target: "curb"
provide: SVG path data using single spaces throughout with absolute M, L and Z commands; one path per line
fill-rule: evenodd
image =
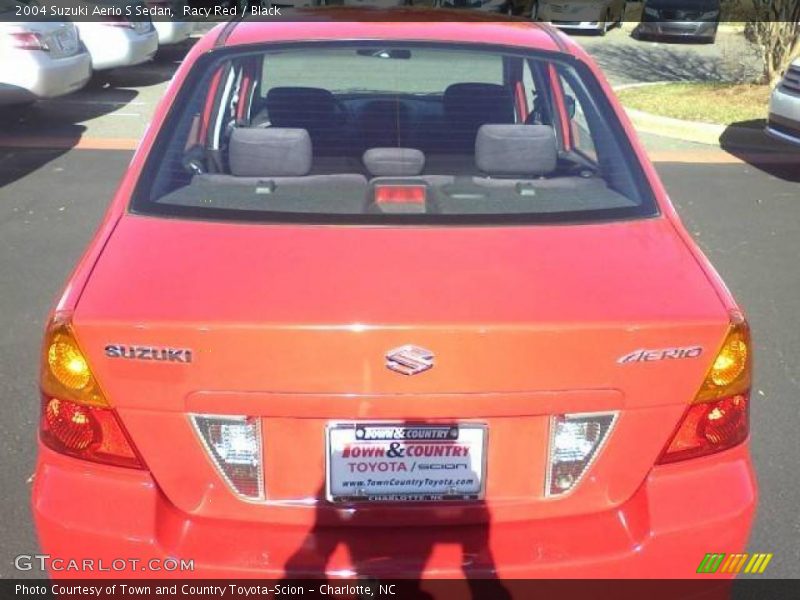
M 757 129 L 684 120 L 658 115 L 627 107 L 623 105 L 625 111 L 637 131 L 683 141 L 719 146 L 722 133 L 745 140 L 754 147 L 764 147 L 763 133 Z M 615 92 L 625 89 L 640 87 L 662 85 L 676 82 L 666 81 L 626 84 L 613 87 Z
M 669 138 L 711 145 L 719 145 L 720 136 L 731 127 L 728 126 L 683 120 L 661 116 L 630 108 L 624 106 L 625 110 L 637 131 Z

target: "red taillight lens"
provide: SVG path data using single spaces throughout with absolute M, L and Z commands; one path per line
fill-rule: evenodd
M 42 409 L 40 435 L 43 443 L 57 452 L 96 462 L 134 468 L 144 468 L 143 464 L 95 378 L 87 360 L 78 343 L 71 326 L 69 315 L 57 314 L 48 327 L 43 346 L 41 373 Z
M 9 34 L 12 41 L 12 46 L 17 49 L 49 51 L 49 48 L 38 33 L 29 31 L 21 30 L 23 31 L 14 31 Z
M 711 454 L 734 447 L 746 440 L 749 430 L 749 399 L 747 395 L 739 395 L 711 402 L 691 405 L 685 414 L 682 421 L 658 462 L 663 464 Z
M 658 461 L 662 464 L 703 456 L 731 448 L 745 441 L 749 432 L 749 411 L 752 359 L 752 348 L 748 324 L 740 314 L 733 314 L 727 335 L 701 387 L 674 434 Z
M 54 451 L 90 461 L 132 468 L 143 468 L 143 465 L 117 418 L 113 410 L 86 406 L 69 401 L 44 397 L 40 432 L 42 442 Z

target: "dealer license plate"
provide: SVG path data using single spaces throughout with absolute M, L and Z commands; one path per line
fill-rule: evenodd
M 482 500 L 484 493 L 485 459 L 487 430 L 485 425 L 472 423 L 448 424 L 415 424 L 382 422 L 364 423 L 337 423 L 330 423 L 327 428 L 327 499 L 336 502 L 371 501 L 375 502 L 416 501 Z

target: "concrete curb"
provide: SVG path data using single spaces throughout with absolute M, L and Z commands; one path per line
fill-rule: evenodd
M 719 146 L 721 136 L 726 132 L 744 140 L 752 140 L 754 146 L 763 145 L 756 143 L 763 137 L 761 131 L 748 128 L 683 120 L 653 114 L 623 106 L 637 131 L 683 141 Z M 661 81 L 618 85 L 614 87 L 614 91 L 639 87 L 663 85 L 677 82 L 669 81 Z
M 722 135 L 729 127 L 724 125 L 711 124 L 691 121 L 687 121 L 655 115 L 626 107 L 624 107 L 635 128 L 639 131 L 647 133 L 680 140 L 712 145 L 719 145 L 719 140 Z

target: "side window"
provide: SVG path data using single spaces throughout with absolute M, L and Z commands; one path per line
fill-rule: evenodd
M 575 92 L 567 80 L 561 77 L 561 83 L 564 93 L 564 100 L 570 119 L 570 126 L 574 148 L 593 160 L 597 162 L 597 155 L 591 132 L 585 110 L 580 100 L 580 96 Z

